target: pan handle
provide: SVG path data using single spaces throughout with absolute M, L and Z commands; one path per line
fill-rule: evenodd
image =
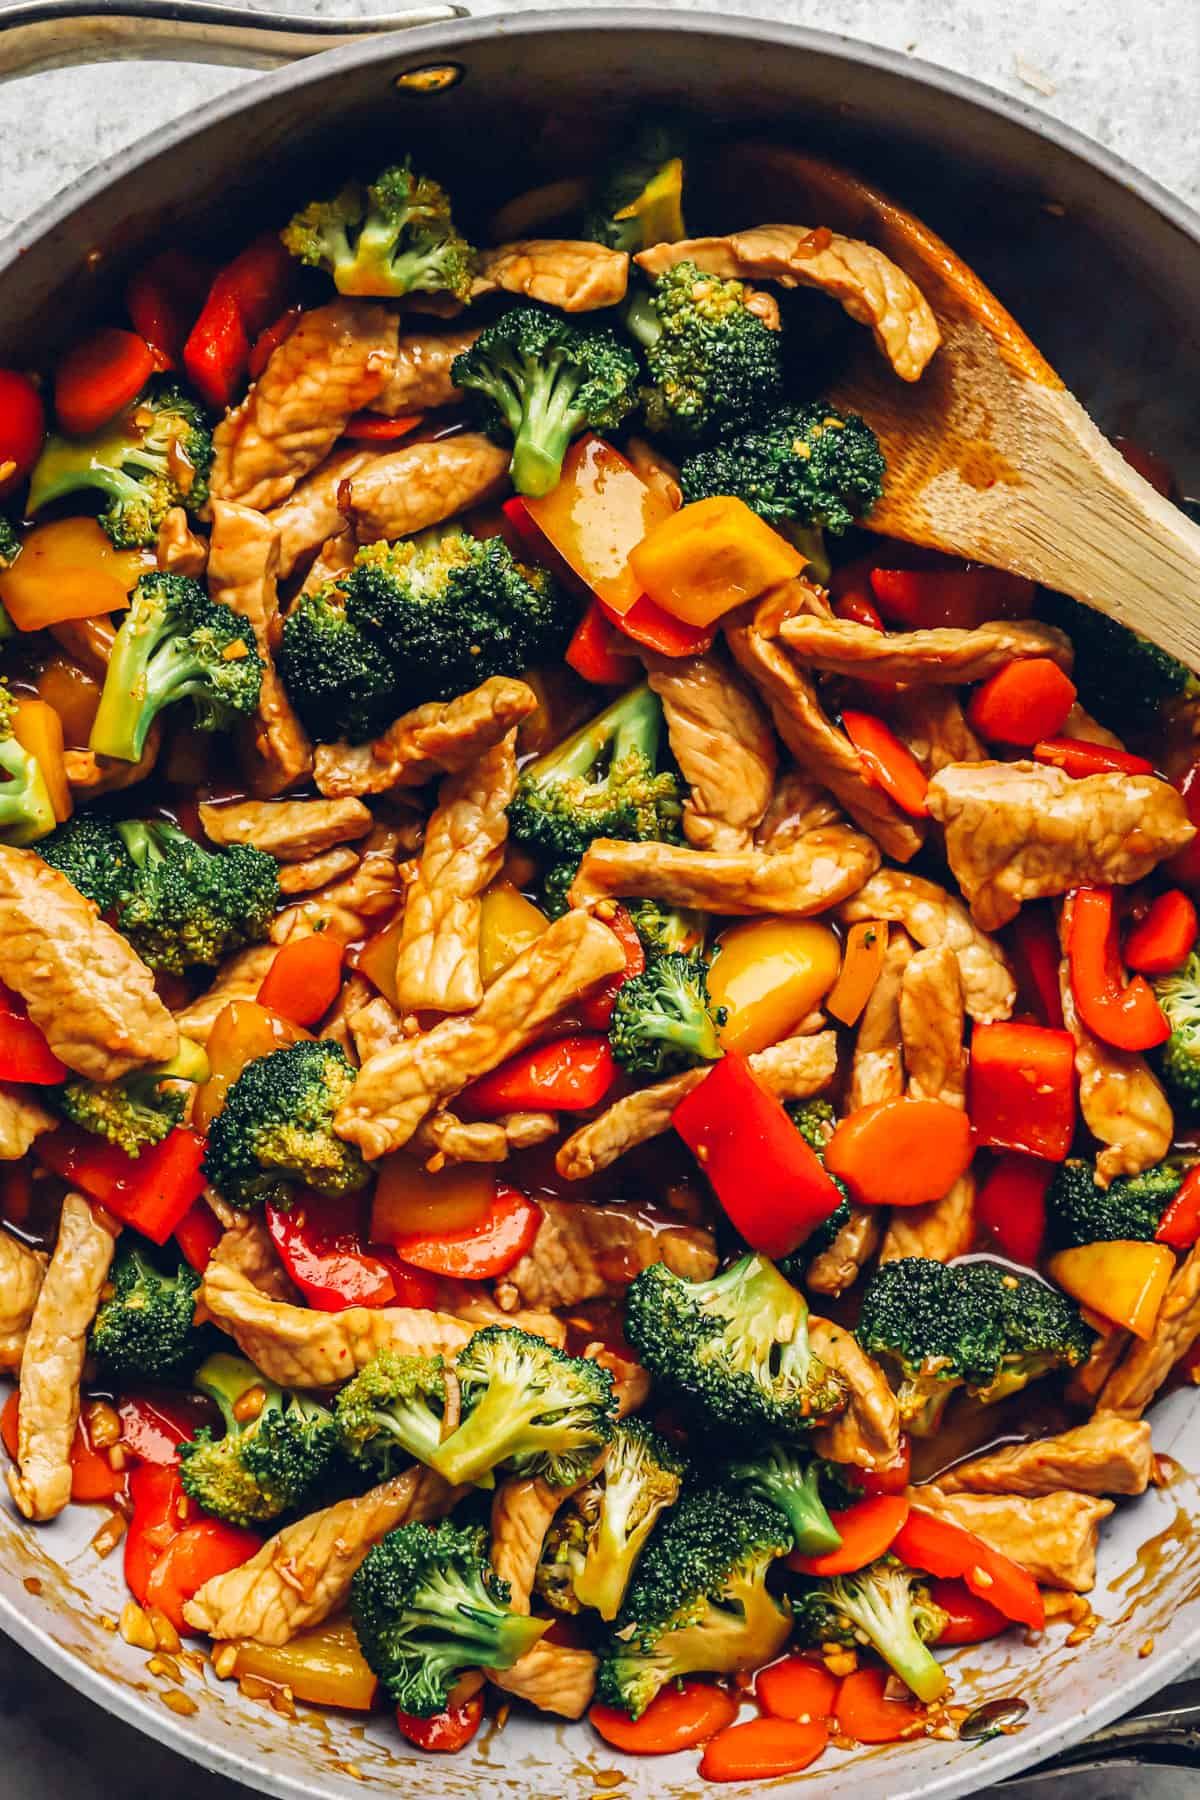
M 374 35 L 466 16 L 465 6 L 441 0 L 400 11 L 358 18 L 308 17 L 213 3 L 209 0 L 26 0 L 0 10 L 0 79 L 86 62 L 135 59 L 194 61 L 267 69 Z

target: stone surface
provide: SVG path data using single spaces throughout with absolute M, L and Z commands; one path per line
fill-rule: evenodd
M 824 0 L 721 0 L 719 11 L 749 16 L 770 15 L 868 40 L 975 77 L 1089 134 L 1193 203 L 1200 204 L 1200 163 L 1196 155 L 1196 96 L 1200 80 L 1200 4 L 1195 0 L 1053 0 L 843 0 L 834 12 Z M 0 233 L 5 232 L 97 163 L 169 119 L 253 76 L 226 69 L 145 63 L 53 72 L 0 87 Z M 10 1642 L 0 1638 L 0 1798 L 10 1800 L 155 1800 L 168 1791 L 185 1800 L 250 1800 L 250 1790 L 198 1771 L 80 1698 Z M 1005 1800 L 1114 1800 L 1136 1790 L 1140 1800 L 1194 1800 L 1198 1778 L 1193 1771 L 1123 1769 L 1006 1786 Z M 381 9 L 350 0 L 294 0 L 293 10 L 362 16 Z M 689 0 L 658 0 L 664 6 L 693 11 Z M 525 0 L 511 0 L 510 10 L 533 10 Z M 476 14 L 498 8 L 471 4 Z

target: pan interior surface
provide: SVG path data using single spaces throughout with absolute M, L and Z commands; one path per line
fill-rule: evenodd
M 532 184 L 589 166 L 636 116 L 667 107 L 693 117 L 710 136 L 771 137 L 853 162 L 936 228 L 989 282 L 1108 432 L 1135 437 L 1177 465 L 1188 493 L 1200 493 L 1200 449 L 1190 397 L 1200 350 L 1200 243 L 1183 209 L 1143 197 L 1101 154 L 1092 163 L 1061 133 L 968 85 L 884 53 L 784 27 L 628 12 L 548 14 L 427 28 L 342 51 L 240 90 L 132 152 L 34 220 L 0 254 L 0 361 L 44 361 L 113 295 L 147 246 L 183 240 L 223 248 L 286 217 L 293 201 L 410 149 L 464 196 L 468 233 L 497 202 Z M 110 1629 L 125 1599 L 118 1554 L 102 1562 L 89 1544 L 100 1518 L 81 1508 L 34 1532 L 5 1510 L 0 1516 L 0 1624 L 29 1650 L 101 1704 L 187 1755 L 266 1794 L 332 1800 L 390 1787 L 440 1800 L 593 1797 L 615 1770 L 638 1800 L 690 1800 L 700 1791 L 695 1754 L 637 1760 L 610 1750 L 586 1726 L 515 1716 L 454 1758 L 432 1758 L 404 1745 L 390 1725 L 301 1707 L 292 1721 L 205 1670 L 174 1690 Z M 953 1800 L 1031 1765 L 1124 1711 L 1181 1672 L 1200 1652 L 1200 1487 L 1184 1472 L 1169 1486 L 1121 1507 L 1102 1539 L 1094 1636 L 1069 1646 L 1064 1622 L 1027 1647 L 1017 1636 L 953 1653 L 956 1699 L 968 1705 L 1019 1695 L 1030 1707 L 1021 1728 L 986 1745 L 934 1741 L 830 1755 L 811 1775 L 772 1789 L 799 1794 L 810 1781 L 869 1800 Z M 1154 1410 L 1156 1450 L 1200 1471 L 1200 1407 L 1183 1391 Z M 454 85 L 396 84 L 408 72 L 451 61 L 463 71 Z M 759 222 L 754 194 L 745 195 L 745 217 L 724 219 L 724 228 Z M 174 1691 L 196 1707 L 186 1716 L 163 1702 Z M 729 1784 L 733 1800 L 751 1800 L 755 1784 Z

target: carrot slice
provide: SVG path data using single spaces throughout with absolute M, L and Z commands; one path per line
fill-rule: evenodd
M 968 721 L 980 735 L 991 741 L 1027 747 L 1045 739 L 1053 739 L 1062 729 L 1076 699 L 1076 687 L 1052 659 L 1033 658 L 1008 664 L 975 689 L 967 709 Z
M 738 1703 L 727 1691 L 712 1684 L 693 1680 L 663 1689 L 635 1721 L 619 1708 L 597 1703 L 588 1711 L 589 1722 L 605 1741 L 620 1750 L 635 1754 L 664 1755 L 699 1745 L 733 1723 L 737 1715 Z
M 970 1124 L 967 1113 L 939 1102 L 903 1097 L 883 1101 L 858 1109 L 840 1123 L 826 1148 L 826 1170 L 844 1180 L 858 1203 L 901 1206 L 913 1206 L 944 1197 L 970 1165 L 973 1149 Z
M 134 399 L 156 368 L 155 357 L 143 338 L 134 333 L 108 326 L 97 331 L 66 354 L 59 366 L 55 385 L 55 405 L 59 421 L 67 432 L 85 436 L 99 429 Z
M 922 768 L 910 751 L 884 722 L 871 714 L 853 710 L 842 710 L 842 724 L 858 755 L 867 779 L 882 790 L 906 813 L 918 817 L 925 817 L 928 781 Z
M 732 1726 L 718 1734 L 706 1747 L 699 1769 L 702 1778 L 713 1781 L 764 1780 L 800 1771 L 815 1761 L 827 1747 L 829 1736 L 828 1727 L 822 1722 L 797 1723 L 777 1718 L 759 1718 Z
M 313 933 L 285 943 L 276 954 L 259 990 L 257 1003 L 300 1027 L 315 1024 L 333 1004 L 340 986 L 344 944 L 329 933 Z
M 922 1722 L 923 1714 L 919 1708 L 905 1701 L 886 1698 L 889 1672 L 881 1668 L 863 1668 L 842 1679 L 835 1703 L 835 1716 L 841 1732 L 860 1743 L 877 1744 L 895 1742 Z
M 801 1655 L 790 1655 L 760 1671 L 755 1684 L 755 1695 L 761 1707 L 776 1718 L 797 1721 L 822 1718 L 831 1715 L 838 1685 L 836 1678 L 822 1666 Z
M 805 1575 L 824 1577 L 855 1572 L 886 1553 L 907 1521 L 911 1505 L 905 1496 L 883 1494 L 865 1500 L 829 1515 L 843 1542 L 836 1549 L 815 1555 L 804 1555 L 794 1552 L 786 1559 L 788 1568 Z

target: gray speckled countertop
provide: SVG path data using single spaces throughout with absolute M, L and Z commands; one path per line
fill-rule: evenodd
M 860 37 L 974 76 L 1088 133 L 1192 202 L 1200 205 L 1200 159 L 1197 155 L 1197 95 L 1200 91 L 1200 0 L 953 0 L 844 0 L 834 9 L 824 0 L 719 0 L 719 10 L 750 16 L 770 15 Z M 0 88 L 0 235 L 118 148 L 200 102 L 254 77 L 226 68 L 157 64 L 94 67 L 36 76 Z M 247 1800 L 250 1791 L 181 1763 L 170 1752 L 102 1713 L 28 1658 L 18 1646 L 0 1638 L 0 1800 L 157 1800 L 168 1791 L 185 1800 Z M 1132 1780 L 1128 1768 L 1101 1774 L 1070 1773 L 1048 1782 L 1021 1782 L 1002 1790 L 1009 1800 L 1120 1800 L 1134 1790 L 1140 1800 L 1198 1800 L 1200 1773 L 1193 1769 L 1140 1770 Z M 359 17 L 380 9 L 361 0 L 292 0 L 291 11 Z M 510 0 L 509 10 L 532 10 L 529 0 Z M 690 0 L 658 0 L 686 11 Z M 500 9 L 470 1 L 474 13 Z

